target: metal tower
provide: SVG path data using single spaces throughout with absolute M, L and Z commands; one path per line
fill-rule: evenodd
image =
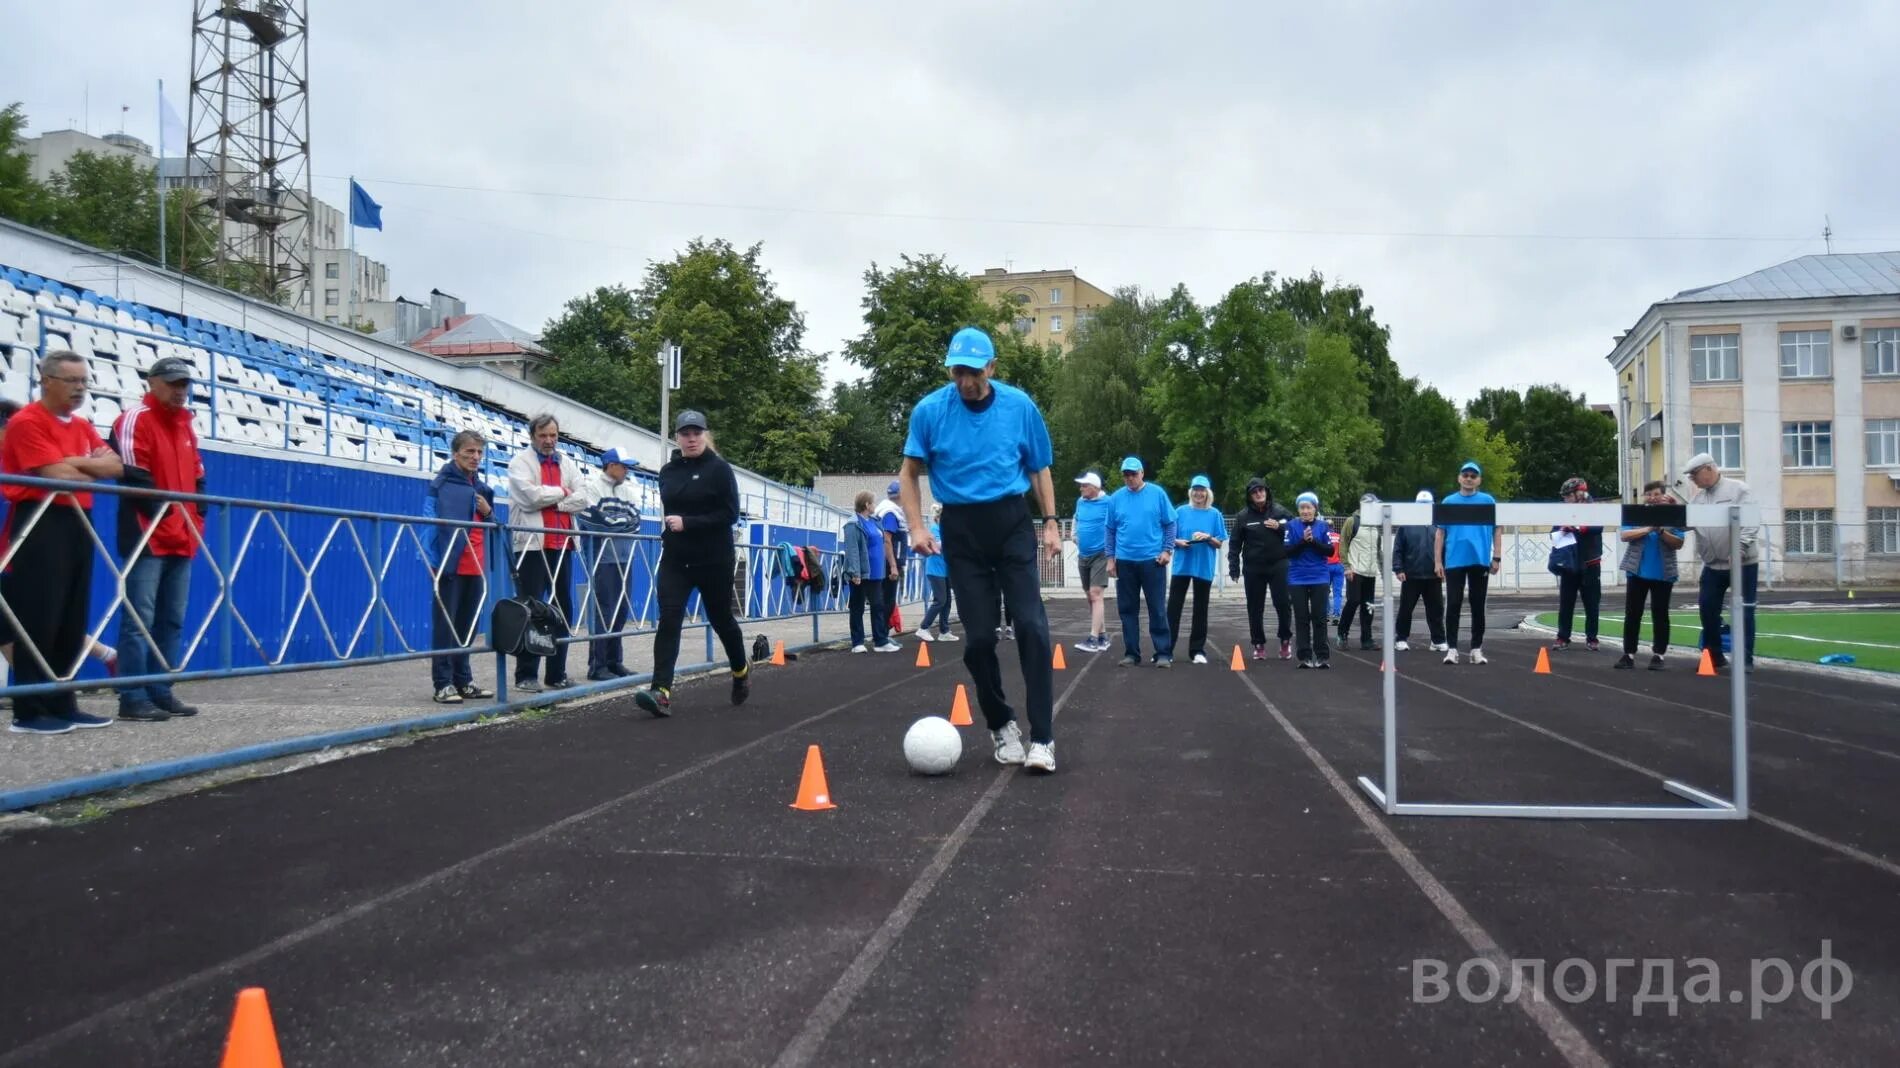
M 185 183 L 203 189 L 214 210 L 200 225 L 217 225 L 214 269 L 220 283 L 294 307 L 308 294 L 312 244 L 307 61 L 307 0 L 195 0 Z

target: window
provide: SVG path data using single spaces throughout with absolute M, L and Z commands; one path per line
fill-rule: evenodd
M 1692 424 L 1692 449 L 1698 453 L 1705 452 L 1714 457 L 1720 470 L 1732 472 L 1741 470 L 1743 466 L 1741 424 L 1737 423 Z
M 1063 320 L 1061 315 L 1052 315 L 1050 321 L 1050 333 L 1061 333 L 1063 329 Z
M 339 278 L 339 264 L 333 261 L 325 264 L 325 275 L 326 279 L 335 279 Z
M 1870 376 L 1889 376 L 1900 375 L 1900 328 L 1879 328 L 1865 331 L 1863 373 Z
M 1033 328 L 1034 319 L 1027 317 L 1017 317 L 1013 323 L 1013 327 L 1016 333 L 1021 334 L 1029 334 Z
M 1787 509 L 1784 513 L 1784 551 L 1790 555 L 1816 555 L 1831 554 L 1834 550 L 1833 509 Z
M 1691 367 L 1691 382 L 1739 381 L 1739 334 L 1699 335 L 1690 338 Z
M 1827 468 L 1833 465 L 1831 421 L 1784 423 L 1783 428 L 1783 467 L 1788 468 Z
M 1900 508 L 1890 507 L 1868 508 L 1868 531 L 1867 550 L 1871 553 L 1888 555 L 1900 554 Z
M 1783 331 L 1780 336 L 1780 373 L 1782 378 L 1825 378 L 1831 376 L 1831 357 L 1829 332 L 1804 330 L 1800 331 Z
M 1900 467 L 1900 419 L 1869 419 L 1865 425 L 1866 465 L 1870 467 Z
M 1059 288 L 1052 288 L 1049 292 L 1049 303 L 1052 305 L 1058 305 L 1062 303 L 1062 290 Z
M 325 306 L 337 306 L 339 303 L 339 290 L 335 288 L 329 288 L 325 290 Z

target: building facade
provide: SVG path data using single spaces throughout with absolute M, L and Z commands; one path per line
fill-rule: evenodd
M 1728 474 L 1747 483 L 1764 510 L 1766 580 L 1850 586 L 1900 580 L 1900 252 L 1805 256 L 1722 284 L 1689 290 L 1651 306 L 1607 357 L 1617 374 L 1625 499 L 1635 499 L 1649 479 L 1676 483 L 1689 456 L 1708 451 Z
M 1073 331 L 1113 299 L 1110 294 L 1080 278 L 1073 269 L 1026 272 L 1012 272 L 1002 268 L 988 268 L 982 275 L 974 276 L 985 300 L 994 301 L 1006 298 L 1016 303 L 1019 309 L 1013 325 L 1017 333 L 1060 352 L 1069 349 Z

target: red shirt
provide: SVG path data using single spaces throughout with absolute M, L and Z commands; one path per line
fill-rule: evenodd
M 558 452 L 553 455 L 540 457 L 541 485 L 560 487 L 562 483 L 562 471 Z M 568 513 L 559 511 L 557 506 L 542 509 L 542 527 L 554 529 L 572 529 L 572 520 Z M 550 533 L 545 535 L 544 548 L 551 550 L 565 549 L 568 538 L 563 535 Z
M 74 416 L 63 421 L 50 413 L 42 403 L 35 402 L 24 407 L 7 422 L 4 445 L 0 447 L 0 470 L 8 474 L 32 476 L 41 468 L 59 463 L 71 457 L 84 457 L 105 444 L 87 420 Z M 43 499 L 52 492 L 42 488 L 8 484 L 4 488 L 5 499 L 16 504 Z M 93 496 L 88 492 L 59 494 L 59 504 L 67 504 L 76 499 L 79 508 L 91 509 Z
M 148 392 L 140 406 L 128 409 L 115 420 L 111 433 L 114 445 L 124 463 L 145 469 L 152 475 L 154 489 L 196 494 L 205 475 L 190 411 L 180 408 L 167 408 Z M 167 509 L 147 544 L 147 552 L 156 556 L 195 556 L 199 544 L 186 523 L 194 523 L 202 532 L 204 522 L 197 505 L 175 504 Z M 130 507 L 134 498 L 122 498 L 122 506 Z M 148 521 L 141 515 L 138 519 L 141 530 Z

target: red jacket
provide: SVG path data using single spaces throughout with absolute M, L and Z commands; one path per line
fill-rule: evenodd
M 110 443 L 128 468 L 125 483 L 176 492 L 203 493 L 204 470 L 189 409 L 167 409 L 148 393 L 139 407 L 125 410 L 111 428 Z M 193 557 L 198 550 L 198 538 L 186 527 L 187 517 L 202 533 L 203 513 L 200 505 L 172 502 L 145 546 L 148 555 Z M 165 501 L 122 497 L 120 513 L 120 552 L 128 553 Z M 149 483 L 133 474 L 133 466 L 150 474 Z

